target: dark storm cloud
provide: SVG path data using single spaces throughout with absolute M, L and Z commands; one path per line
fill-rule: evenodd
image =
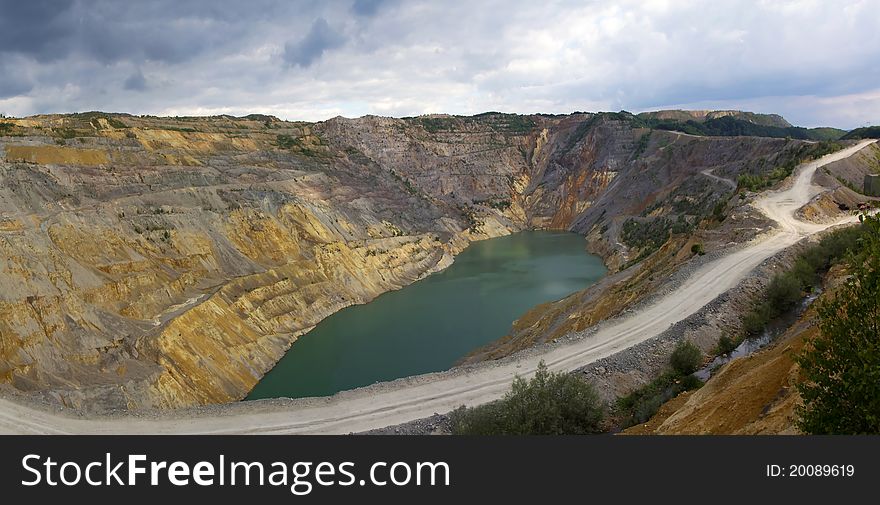
M 0 53 L 15 53 L 32 57 L 40 61 L 49 61 L 64 57 L 70 50 L 69 42 L 76 32 L 76 25 L 72 10 L 74 4 L 72 0 L 29 0 L 25 1 L 15 0 L 0 0 Z
M 345 37 L 333 29 L 324 18 L 318 18 L 313 23 L 307 34 L 299 41 L 286 44 L 283 56 L 284 61 L 291 66 L 309 67 L 323 55 L 326 51 L 340 47 L 345 43 Z
M 880 35 L 873 6 L 862 0 L 790 0 L 775 2 L 743 0 L 672 2 L 665 0 L 547 0 L 538 3 L 531 0 L 332 0 L 322 1 L 290 0 L 0 0 L 0 110 L 16 114 L 102 109 L 155 114 L 198 114 L 268 112 L 285 118 L 315 120 L 340 115 L 413 115 L 435 112 L 469 114 L 492 110 L 516 112 L 569 112 L 573 110 L 642 110 L 661 107 L 700 108 L 748 108 L 784 112 L 793 123 L 850 127 L 880 120 Z
M 231 45 L 248 36 L 249 24 L 264 22 L 274 14 L 299 7 L 294 3 L 261 1 L 245 2 L 217 0 L 129 2 L 98 0 L 0 0 L 0 52 L 22 54 L 43 62 L 58 60 L 76 53 L 103 63 L 126 61 L 153 61 L 177 63 L 192 59 L 212 49 Z
M 125 80 L 124 85 L 124 89 L 132 91 L 143 91 L 147 89 L 147 82 L 142 72 L 138 69 Z

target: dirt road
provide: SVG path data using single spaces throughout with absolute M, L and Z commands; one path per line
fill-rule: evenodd
M 818 167 L 850 156 L 874 141 L 866 141 L 802 166 L 788 188 L 763 195 L 754 205 L 778 223 L 778 228 L 741 249 L 701 267 L 675 291 L 642 310 L 603 324 L 589 336 L 546 348 L 530 349 L 500 361 L 408 378 L 341 393 L 328 398 L 245 402 L 143 417 L 131 415 L 86 419 L 55 410 L 51 411 L 0 398 L 0 433 L 275 433 L 350 433 L 385 427 L 452 410 L 461 405 L 481 404 L 498 398 L 505 392 L 516 375 L 529 376 L 543 359 L 551 370 L 566 371 L 585 365 L 650 338 L 697 311 L 716 297 L 734 286 L 763 260 L 808 235 L 854 218 L 824 224 L 806 223 L 797 219 L 794 213 L 822 190 L 810 182 Z

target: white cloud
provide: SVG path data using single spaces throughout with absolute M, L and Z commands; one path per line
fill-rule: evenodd
M 260 16 L 238 8 L 233 16 L 210 17 L 223 9 L 192 9 L 175 14 L 175 4 L 164 3 L 161 15 L 141 7 L 136 14 L 117 7 L 92 16 L 103 19 L 134 17 L 128 25 L 145 26 L 164 20 L 169 28 L 139 33 L 135 39 L 148 46 L 96 51 L 91 44 L 69 44 L 69 54 L 47 60 L 45 43 L 33 51 L 34 56 L 20 66 L 33 88 L 8 86 L 24 95 L 2 99 L 0 105 L 17 114 L 97 109 L 138 113 L 186 114 L 267 112 L 289 119 L 321 120 L 336 115 L 412 115 L 429 112 L 474 113 L 490 110 L 563 113 L 575 110 L 642 110 L 667 106 L 737 108 L 784 113 L 792 122 L 808 126 L 823 124 L 848 128 L 879 121 L 876 83 L 880 82 L 880 30 L 876 30 L 876 3 L 867 1 L 843 0 L 837 2 L 716 0 L 591 2 L 558 0 L 539 3 L 525 0 L 368 2 L 341 1 L 310 4 L 263 0 Z M 193 47 L 150 39 L 184 31 L 188 40 L 201 41 Z M 138 68 L 148 77 L 145 87 L 124 84 Z M 5 50 L 0 48 L 18 61 L 29 56 L 26 49 Z M 65 37 L 79 37 L 70 29 L 61 31 Z

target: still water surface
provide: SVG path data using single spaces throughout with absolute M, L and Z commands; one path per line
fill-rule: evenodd
M 473 243 L 457 257 L 451 267 L 397 291 L 385 293 L 369 303 L 346 308 L 324 319 L 313 330 L 299 338 L 288 352 L 251 392 L 248 399 L 323 396 L 381 381 L 446 369 L 471 351 L 507 334 L 513 321 L 529 309 L 541 303 L 558 299 L 593 284 L 607 272 L 599 257 L 586 253 L 584 237 L 572 233 L 532 231 Z

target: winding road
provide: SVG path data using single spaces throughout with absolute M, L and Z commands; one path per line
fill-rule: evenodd
M 330 434 L 357 432 L 398 424 L 452 410 L 461 405 L 476 405 L 502 397 L 516 375 L 530 376 L 542 359 L 553 371 L 569 371 L 610 355 L 658 335 L 675 323 L 686 318 L 735 285 L 762 261 L 807 236 L 832 226 L 855 220 L 853 215 L 831 223 L 818 224 L 799 221 L 795 212 L 823 190 L 811 183 L 814 172 L 821 166 L 850 156 L 875 141 L 866 141 L 801 166 L 789 188 L 763 194 L 753 205 L 779 224 L 775 229 L 738 250 L 700 267 L 675 291 L 643 309 L 603 324 L 593 334 L 545 348 L 527 350 L 503 360 L 382 383 L 324 398 L 246 402 L 151 415 L 123 415 L 111 417 L 86 418 L 60 411 L 44 409 L 7 398 L 0 398 L 0 433 L 80 433 L 103 434 L 132 433 L 168 434 L 219 434 L 224 433 L 277 434 L 307 433 Z

